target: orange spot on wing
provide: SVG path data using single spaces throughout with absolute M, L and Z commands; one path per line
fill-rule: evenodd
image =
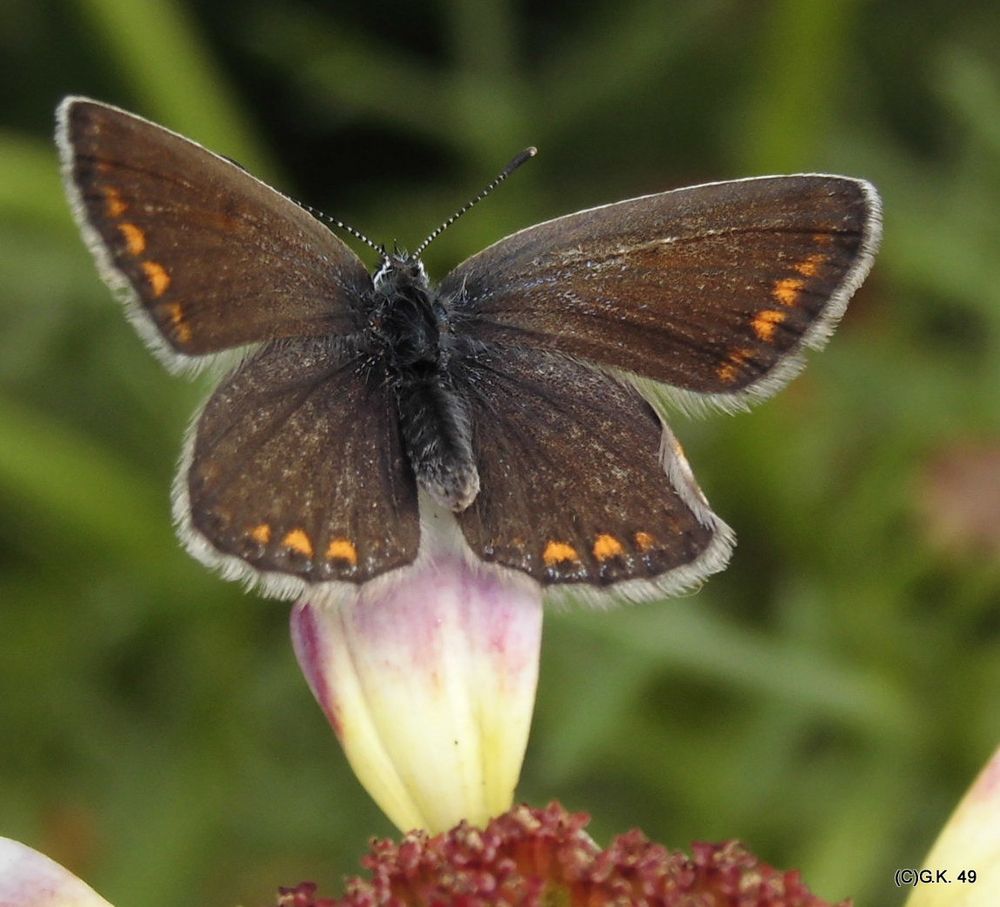
M 717 369 L 717 375 L 724 383 L 729 383 L 736 379 L 737 373 L 736 367 L 729 363 L 725 363 Z
M 133 223 L 125 222 L 117 225 L 117 228 L 122 235 L 126 243 L 127 250 L 131 255 L 137 256 L 146 250 L 146 239 L 145 235 L 141 229 Z
M 800 277 L 790 278 L 792 277 L 779 280 L 775 283 L 772 294 L 780 303 L 786 306 L 794 306 L 805 284 L 805 280 Z
M 579 556 L 575 548 L 567 543 L 554 540 L 550 540 L 547 544 L 543 554 L 543 560 L 546 566 L 553 566 L 558 563 L 569 561 L 579 561 Z
M 313 557 L 313 549 L 312 544 L 306 532 L 302 529 L 294 529 L 287 533 L 281 543 L 288 548 L 307 557 Z
M 806 277 L 813 277 L 819 272 L 820 266 L 827 260 L 827 255 L 820 253 L 815 253 L 797 264 L 794 269 L 800 274 Z
M 776 281 L 772 290 L 773 297 L 784 306 L 795 306 L 809 278 L 815 277 L 828 259 L 827 253 L 813 253 L 795 264 L 793 268 L 799 276 L 786 277 Z M 818 234 L 812 238 L 821 244 L 827 244 L 832 240 L 825 234 Z
M 815 244 L 822 245 L 830 245 L 833 241 L 833 236 L 829 233 L 818 233 L 811 236 L 812 240 Z
M 249 533 L 251 538 L 262 545 L 266 545 L 271 540 L 271 529 L 270 525 L 266 523 L 262 523 L 252 528 Z
M 101 189 L 105 199 L 105 210 L 108 217 L 114 219 L 120 217 L 127 209 L 127 205 L 123 200 L 119 191 L 114 186 L 106 186 Z
M 656 542 L 655 537 L 650 533 L 643 531 L 639 531 L 634 534 L 635 543 L 641 552 L 644 552 L 648 551 L 655 546 Z
M 141 265 L 142 270 L 151 287 L 154 296 L 159 297 L 163 295 L 169 287 L 171 283 L 171 279 L 165 268 L 157 262 L 149 261 L 143 261 Z
M 730 383 L 737 379 L 743 366 L 753 355 L 753 350 L 737 348 L 730 351 L 728 360 L 717 368 L 716 372 L 718 377 L 725 383 Z
M 762 341 L 769 342 L 773 339 L 775 333 L 776 327 L 784 321 L 787 316 L 786 311 L 770 309 L 759 312 L 754 318 L 752 324 L 753 330 Z
M 604 561 L 617 556 L 624 554 L 624 549 L 621 543 L 613 536 L 609 534 L 601 534 L 596 537 L 593 548 L 593 554 L 598 561 Z
M 335 538 L 330 542 L 326 552 L 326 558 L 329 560 L 343 560 L 348 562 L 352 566 L 356 566 L 358 561 L 357 550 L 355 545 L 349 540 L 345 538 Z
M 193 335 L 190 327 L 184 317 L 183 309 L 180 303 L 174 302 L 161 304 L 161 309 L 166 315 L 175 338 L 179 343 L 186 344 L 191 341 Z

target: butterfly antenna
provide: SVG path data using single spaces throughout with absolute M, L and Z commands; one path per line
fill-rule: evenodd
M 412 255 L 413 258 L 418 258 L 428 245 L 461 216 L 486 197 L 512 174 L 517 169 L 528 160 L 537 154 L 537 148 L 532 146 L 525 149 L 515 156 L 484 189 L 428 235 L 419 245 Z
M 297 202 L 298 205 L 316 217 L 342 230 L 348 234 L 362 242 L 371 248 L 384 260 L 387 256 L 384 246 L 377 245 L 359 230 L 348 225 L 338 219 L 331 216 L 302 202 Z

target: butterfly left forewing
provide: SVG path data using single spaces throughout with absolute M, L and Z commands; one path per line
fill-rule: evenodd
M 442 284 L 442 295 L 451 299 L 458 328 L 479 340 L 506 346 L 553 350 L 665 384 L 701 398 L 724 403 L 772 393 L 797 371 L 804 347 L 822 345 L 869 270 L 880 233 L 880 207 L 876 191 L 865 181 L 836 176 L 799 175 L 707 184 L 590 209 L 529 228 L 505 238 L 458 266 Z
M 463 366 L 460 380 L 468 395 L 481 489 L 473 504 L 457 516 L 472 553 L 484 560 L 527 573 L 547 587 L 610 587 L 626 595 L 644 597 L 680 591 L 725 566 L 732 543 L 730 529 L 709 509 L 673 437 L 635 389 L 561 355 L 535 351 L 485 348 Z
M 310 214 L 230 161 L 162 127 L 114 107 L 87 99 L 68 97 L 59 107 L 57 137 L 67 191 L 85 236 L 106 281 L 125 296 L 136 328 L 170 366 L 189 364 L 205 354 L 279 337 L 342 334 L 355 329 L 353 305 L 370 287 L 370 278 L 362 262 L 346 245 Z

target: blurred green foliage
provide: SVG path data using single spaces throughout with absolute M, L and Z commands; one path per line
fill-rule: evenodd
M 709 0 L 522 3 L 405 2 L 6 0 L 0 10 L 0 316 L 0 830 L 62 859 L 117 904 L 267 903 L 275 886 L 313 877 L 330 893 L 385 822 L 358 787 L 296 668 L 286 636 L 287 605 L 250 598 L 185 557 L 171 534 L 168 494 L 182 430 L 208 385 L 170 378 L 143 348 L 96 274 L 64 204 L 50 134 L 53 107 L 65 93 L 88 94 L 142 113 L 235 158 L 285 190 L 383 239 L 412 245 L 528 143 L 542 154 L 429 250 L 428 267 L 440 277 L 456 261 L 512 230 L 574 209 L 699 181 L 788 170 L 842 172 L 871 178 L 885 195 L 885 240 L 878 264 L 830 346 L 786 392 L 747 415 L 674 422 L 710 500 L 741 538 L 731 568 L 694 597 L 606 613 L 549 613 L 537 714 L 520 794 L 535 804 L 554 798 L 592 813 L 598 839 L 636 824 L 671 846 L 736 836 L 777 866 L 799 867 L 820 895 L 899 904 L 890 870 L 918 864 L 965 787 L 1000 739 L 1000 513 L 992 507 L 1000 481 L 1000 7 L 992 0 L 943 5 L 929 0 Z

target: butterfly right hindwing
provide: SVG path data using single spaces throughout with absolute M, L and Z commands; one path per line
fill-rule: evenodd
M 633 580 L 631 591 L 637 595 L 677 591 L 724 567 L 731 547 L 731 530 L 714 515 L 697 487 L 677 444 L 649 405 L 633 388 L 562 355 L 531 350 L 487 348 L 466 364 L 463 382 L 467 386 L 481 490 L 472 505 L 457 516 L 472 553 L 488 561 L 521 570 L 544 584 L 579 583 L 601 586 Z

